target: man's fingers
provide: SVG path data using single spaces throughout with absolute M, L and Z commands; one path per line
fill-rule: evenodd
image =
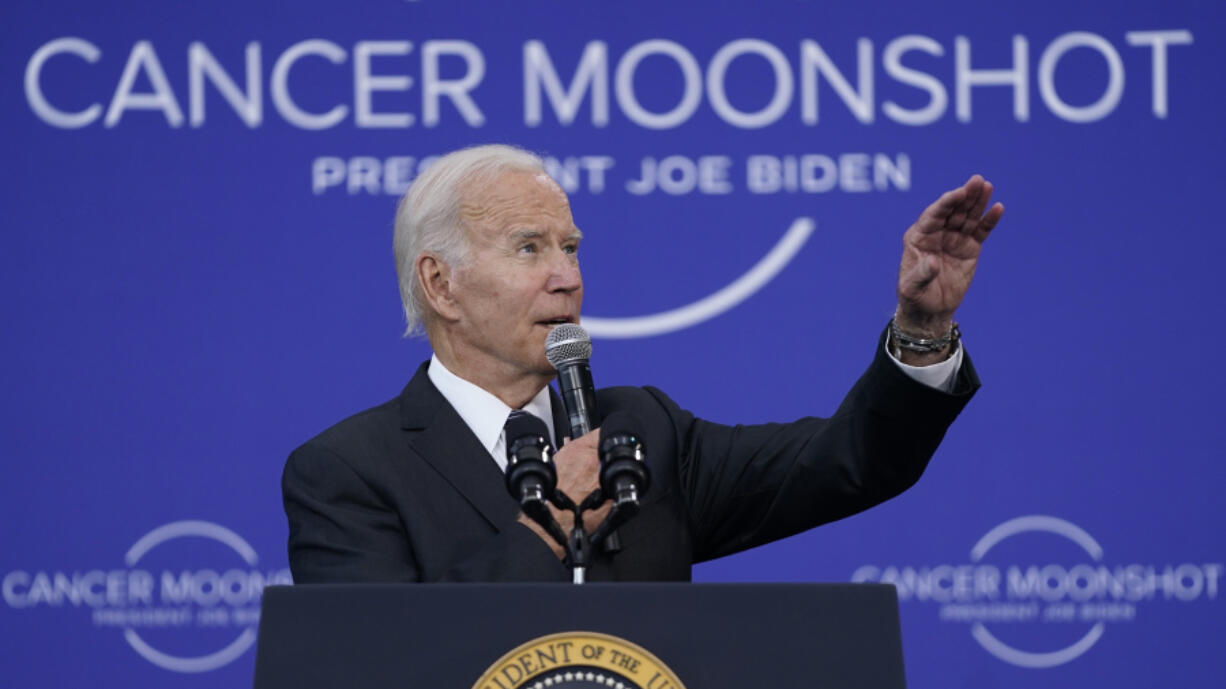
M 594 484 L 595 469 L 598 465 L 597 448 L 599 437 L 599 431 L 593 431 L 567 443 L 555 456 L 555 462 L 559 470 L 559 484 L 567 483 L 567 490 L 577 485 L 587 486 Z
M 579 447 L 590 447 L 594 448 L 598 445 L 600 433 L 598 428 L 585 434 L 576 440 L 566 436 L 563 447 L 569 447 L 572 445 Z
M 924 215 L 942 221 L 948 218 L 951 213 L 965 200 L 967 188 L 963 186 L 944 193 L 925 210 Z
M 937 222 L 938 227 L 948 227 L 954 229 L 960 229 L 962 225 L 970 215 L 970 211 L 982 200 L 985 181 L 981 175 L 974 174 L 960 187 L 948 191 L 943 194 L 925 210 L 924 214 Z M 929 232 L 937 228 L 925 227 Z
M 986 203 L 984 191 L 985 184 L 984 179 L 977 174 L 971 177 L 963 187 L 965 195 L 960 203 L 952 209 L 945 223 L 945 228 L 958 232 L 962 232 L 969 221 L 973 221 L 977 216 L 975 210 L 981 202 Z
M 991 183 L 985 180 L 982 184 L 973 204 L 968 214 L 968 220 L 971 224 L 980 219 L 988 205 L 993 191 L 993 187 Z
M 976 233 L 976 224 L 989 204 L 994 189 L 993 185 L 978 174 L 974 174 L 960 187 L 947 191 L 926 208 L 917 224 L 919 230 L 924 233 L 929 233 L 944 229 L 962 232 Z
M 999 221 L 1003 215 L 1004 207 L 1002 203 L 998 202 L 990 208 L 973 232 L 974 237 L 978 242 L 983 242 Z

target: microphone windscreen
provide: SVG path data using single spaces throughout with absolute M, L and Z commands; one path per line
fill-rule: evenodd
M 505 425 L 506 443 L 508 449 L 517 440 L 523 437 L 533 435 L 544 437 L 548 443 L 550 434 L 544 421 L 531 413 L 523 412 L 513 414 Z
M 642 436 L 641 423 L 637 416 L 627 411 L 617 410 L 603 418 L 600 429 L 600 444 L 602 449 L 606 440 L 620 437 L 633 436 L 641 441 Z
M 556 369 L 568 363 L 590 359 L 592 348 L 590 337 L 582 327 L 576 324 L 564 323 L 553 328 L 547 337 L 545 346 L 547 359 Z

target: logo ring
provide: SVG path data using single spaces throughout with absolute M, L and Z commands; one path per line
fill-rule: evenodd
M 130 567 L 135 566 L 146 553 L 164 542 L 186 536 L 205 537 L 219 542 L 234 550 L 249 566 L 256 566 L 258 559 L 256 552 L 241 536 L 231 530 L 210 522 L 195 520 L 185 520 L 166 524 L 154 529 L 136 541 L 125 555 L 125 562 Z M 227 664 L 240 656 L 255 643 L 257 635 L 252 628 L 245 629 L 230 643 L 218 651 L 199 657 L 181 657 L 168 654 L 158 650 L 145 641 L 132 627 L 125 627 L 124 639 L 136 652 L 150 662 L 165 669 L 185 673 L 196 673 L 209 671 Z

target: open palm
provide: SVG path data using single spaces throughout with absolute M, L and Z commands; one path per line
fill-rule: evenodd
M 898 287 L 899 305 L 897 316 L 899 327 L 909 332 L 938 336 L 948 331 L 955 311 L 963 299 L 975 272 L 982 244 L 1003 215 L 1004 207 L 999 202 L 988 208 L 993 186 L 977 173 L 960 187 L 945 193 L 925 210 L 904 235 Z

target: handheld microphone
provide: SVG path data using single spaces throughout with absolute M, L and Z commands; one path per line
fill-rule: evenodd
M 564 323 L 553 328 L 545 340 L 546 357 L 558 373 L 558 385 L 564 408 L 567 414 L 570 438 L 576 439 L 590 432 L 598 423 L 594 387 L 589 364 L 592 348 L 590 337 L 582 327 L 576 324 Z M 594 542 L 600 543 L 606 552 L 613 553 L 620 551 L 620 541 L 616 533 L 611 531 Z M 591 497 L 600 497 L 595 491 Z M 588 504 L 586 499 L 581 504 Z
M 601 491 L 614 502 L 615 507 L 632 507 L 636 510 L 641 497 L 645 495 L 651 485 L 650 472 L 645 462 L 645 453 L 639 421 L 634 415 L 624 411 L 615 411 L 603 420 L 600 431 L 599 456 L 601 466 L 600 475 Z
M 592 430 L 596 424 L 595 392 L 589 364 L 592 348 L 590 337 L 583 328 L 575 324 L 565 323 L 552 328 L 546 340 L 546 356 L 552 366 L 557 370 L 559 391 L 568 417 L 570 438 L 576 439 Z

